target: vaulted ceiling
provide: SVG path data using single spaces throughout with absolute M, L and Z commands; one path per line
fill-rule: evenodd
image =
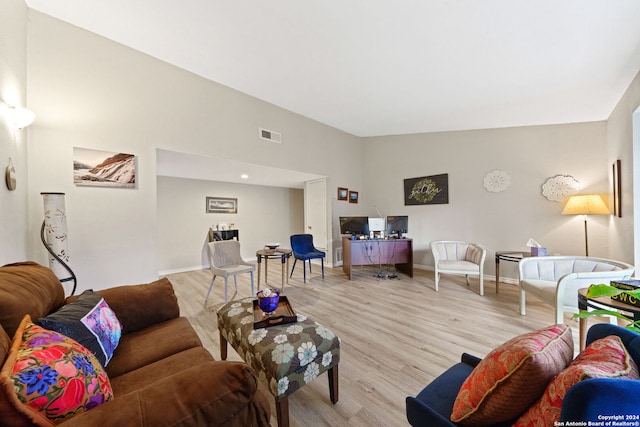
M 252 0 L 232 1 L 210 0 L 26 0 L 27 6 L 113 40 L 227 86 L 358 136 L 384 135 L 606 120 L 640 67 L 640 0 L 346 0 Z

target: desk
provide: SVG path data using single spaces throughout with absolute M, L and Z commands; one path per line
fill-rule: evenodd
M 374 265 L 395 264 L 395 268 L 413 278 L 413 260 L 412 239 L 405 239 L 353 240 L 347 237 L 343 237 L 342 241 L 343 257 L 343 270 L 350 280 L 352 279 L 352 267 L 355 265 Z
M 588 288 L 583 288 L 578 290 L 578 307 L 580 311 L 589 309 L 587 308 L 598 309 L 604 309 L 623 312 L 635 321 L 640 320 L 640 307 L 633 306 L 619 301 L 613 300 L 609 297 L 588 298 L 587 295 Z M 579 318 L 579 339 L 580 349 L 581 351 L 585 348 L 586 328 L 586 318 Z
M 265 261 L 265 283 L 268 284 L 268 259 L 275 259 L 279 258 L 281 261 L 282 269 L 281 290 L 284 290 L 285 283 L 288 284 L 288 276 L 286 273 L 289 268 L 289 259 L 292 255 L 292 250 L 288 249 L 277 249 L 273 250 L 269 249 L 264 249 L 256 251 L 257 262 L 258 290 L 260 290 L 261 266 L 263 257 Z
M 522 258 L 531 256 L 529 252 L 515 251 L 496 251 L 495 256 L 495 260 L 496 266 L 495 271 L 496 295 L 499 291 L 499 265 L 500 261 L 519 262 Z

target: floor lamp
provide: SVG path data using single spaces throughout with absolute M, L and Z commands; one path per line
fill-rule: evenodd
M 49 266 L 62 283 L 73 280 L 73 285 L 71 296 L 75 293 L 77 282 L 76 276 L 68 265 L 69 259 L 66 218 L 64 198 L 65 193 L 40 193 L 43 197 L 44 207 L 44 220 L 41 227 L 41 238 L 42 242 L 49 253 Z
M 563 215 L 584 215 L 585 249 L 586 256 L 589 256 L 588 247 L 587 219 L 587 215 L 608 215 L 610 212 L 600 195 L 573 195 L 575 196 L 570 196 L 562 212 Z

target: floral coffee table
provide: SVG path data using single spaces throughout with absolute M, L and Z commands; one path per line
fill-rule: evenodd
M 330 398 L 332 403 L 338 402 L 338 365 L 340 357 L 340 339 L 330 330 L 304 315 L 297 313 L 297 323 L 272 326 L 254 330 L 253 297 L 237 301 L 231 301 L 223 306 L 217 311 L 221 359 L 227 360 L 227 342 L 233 347 L 244 361 L 254 368 L 262 382 L 266 384 L 276 400 L 278 427 L 289 426 L 288 396 L 326 371 L 328 372 Z

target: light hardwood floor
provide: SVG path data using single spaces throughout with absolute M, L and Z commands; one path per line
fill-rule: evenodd
M 433 271 L 416 270 L 413 279 L 399 272 L 398 279 L 378 279 L 374 276 L 379 270 L 374 267 L 355 268 L 354 280 L 348 281 L 341 268 L 326 268 L 324 281 L 319 274 L 320 267 L 314 267 L 314 274 L 303 284 L 301 270 L 296 271 L 285 291 L 295 310 L 305 314 L 334 331 L 341 339 L 341 358 L 339 368 L 339 400 L 334 406 L 329 399 L 328 378 L 324 374 L 289 397 L 291 427 L 314 426 L 406 426 L 405 397 L 416 394 L 435 377 L 458 361 L 463 351 L 482 357 L 495 347 L 514 336 L 552 325 L 554 318 L 552 308 L 531 297 L 527 297 L 527 316 L 519 316 L 517 286 L 501 284 L 500 293 L 496 296 L 494 282 L 485 280 L 485 297 L 478 296 L 478 281 L 472 278 L 468 288 L 462 276 L 442 275 L 438 292 L 434 291 Z M 203 303 L 211 278 L 208 270 L 169 275 L 179 300 L 182 315 L 188 317 L 206 347 L 216 359 L 220 359 L 216 311 L 224 302 L 223 281 L 218 277 L 206 308 Z M 237 299 L 250 296 L 249 275 L 240 275 Z M 272 425 L 277 426 L 274 399 L 265 386 L 261 385 L 272 405 Z M 578 350 L 578 324 L 566 315 L 565 321 L 572 325 L 575 346 Z M 280 286 L 279 269 L 270 271 L 271 286 Z M 229 360 L 241 360 L 234 350 L 229 346 Z M 230 299 L 234 298 L 233 281 L 230 280 L 229 291 Z

